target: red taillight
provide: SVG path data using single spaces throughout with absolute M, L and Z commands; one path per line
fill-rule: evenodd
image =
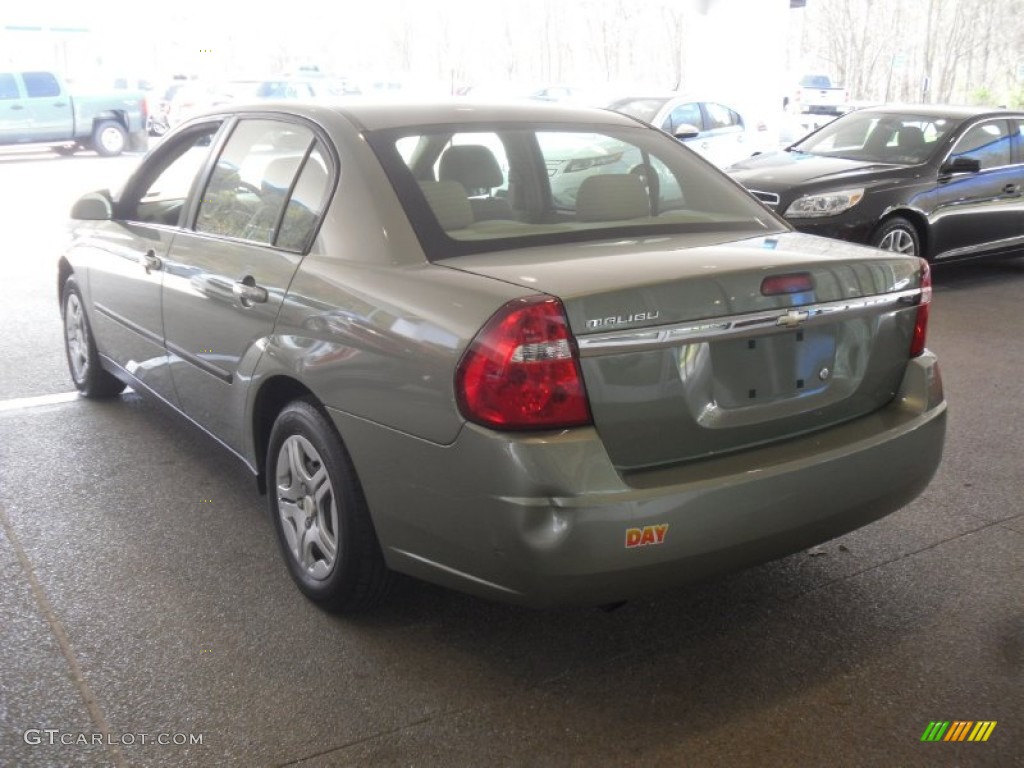
M 591 424 L 591 416 L 573 339 L 561 304 L 557 299 L 536 297 L 515 300 L 507 304 L 484 325 L 461 360 L 456 373 L 456 393 L 461 412 L 468 420 L 497 429 L 553 429 Z
M 921 355 L 925 349 L 929 314 L 932 297 L 932 283 L 929 263 L 925 260 L 920 258 L 921 270 L 921 276 L 920 285 L 921 291 L 910 350 L 910 357 L 915 357 Z
M 761 294 L 767 296 L 800 293 L 812 291 L 814 287 L 812 276 L 808 273 L 793 273 L 791 274 L 775 275 L 764 278 L 761 285 Z

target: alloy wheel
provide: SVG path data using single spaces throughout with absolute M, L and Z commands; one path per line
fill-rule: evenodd
M 908 232 L 901 228 L 896 228 L 886 234 L 880 241 L 878 247 L 882 249 L 896 252 L 908 255 L 916 255 L 916 248 L 913 236 Z

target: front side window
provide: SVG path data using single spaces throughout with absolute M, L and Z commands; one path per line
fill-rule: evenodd
M 20 98 L 20 95 L 16 79 L 13 74 L 7 73 L 0 73 L 0 100 L 12 100 Z
M 196 231 L 269 245 L 273 243 L 288 199 L 305 160 L 314 145 L 314 134 L 306 127 L 282 121 L 254 119 L 239 122 L 225 145 L 202 196 L 195 226 Z
M 960 138 L 949 157 L 950 161 L 962 158 L 975 159 L 979 161 L 982 169 L 1002 167 L 1011 164 L 1011 137 L 1007 120 L 994 120 L 974 125 Z
M 56 78 L 52 73 L 46 72 L 26 72 L 22 75 L 28 98 L 42 98 L 55 97 L 60 95 L 60 86 Z
M 698 231 L 759 234 L 786 229 L 754 200 L 663 132 L 635 126 L 610 128 L 600 131 L 512 124 L 476 130 L 471 126 L 456 131 L 445 127 L 369 132 L 366 137 L 380 160 L 429 257 L 435 257 L 612 237 L 650 236 Z
M 170 226 L 182 226 L 186 204 L 193 186 L 210 155 L 213 138 L 222 125 L 219 121 L 195 127 L 180 137 L 175 143 L 162 146 L 143 168 L 145 176 L 134 179 L 121 198 L 123 218 L 131 221 Z

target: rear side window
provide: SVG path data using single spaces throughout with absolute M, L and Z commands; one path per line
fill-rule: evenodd
M 734 127 L 742 127 L 742 120 L 738 113 L 722 105 L 716 103 L 708 102 L 705 105 L 709 121 L 709 128 L 714 129 Z
M 666 119 L 662 128 L 668 132 L 672 133 L 683 125 L 691 125 L 701 131 L 703 120 L 699 104 L 694 102 L 680 105 L 674 108 Z
M 0 73 L 0 100 L 12 100 L 20 98 L 20 95 L 16 80 L 13 74 L 7 73 Z
M 56 78 L 52 73 L 46 72 L 25 72 L 22 76 L 25 86 L 28 98 L 43 98 L 60 96 L 60 86 Z
M 274 241 L 274 246 L 293 251 L 305 251 L 311 241 L 318 222 L 324 211 L 329 194 L 330 168 L 327 155 L 318 141 L 309 156 L 305 161 L 289 198 L 278 232 Z
M 317 145 L 312 131 L 307 127 L 284 121 L 255 119 L 240 121 L 225 145 L 201 199 L 195 227 L 196 231 L 294 250 L 303 250 L 307 245 L 325 204 L 329 179 L 327 158 L 323 150 Z

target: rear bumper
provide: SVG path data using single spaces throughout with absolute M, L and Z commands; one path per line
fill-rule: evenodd
M 806 114 L 820 115 L 837 116 L 843 114 L 843 108 L 838 105 L 818 105 L 810 104 L 801 106 L 801 113 Z
M 923 491 L 939 465 L 944 441 L 946 408 L 937 361 L 928 353 L 910 363 L 900 393 L 886 408 L 856 421 L 767 447 L 681 466 L 621 476 L 611 465 L 594 429 L 580 429 L 557 434 L 511 436 L 467 426 L 451 446 L 436 446 L 333 412 L 333 416 L 353 455 L 388 562 L 396 570 L 479 595 L 528 605 L 599 604 L 626 599 L 783 556 L 865 525 L 902 507 Z

